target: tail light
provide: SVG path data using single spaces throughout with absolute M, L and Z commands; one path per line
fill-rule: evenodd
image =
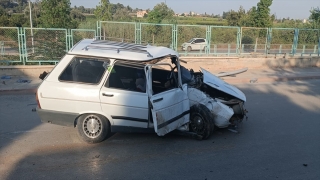
M 39 108 L 41 109 L 41 105 L 40 104 L 38 94 L 39 96 L 38 91 L 37 89 L 36 96 L 36 100 Z

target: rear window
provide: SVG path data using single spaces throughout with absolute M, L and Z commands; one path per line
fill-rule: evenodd
M 100 82 L 103 75 L 105 71 L 108 67 L 110 62 L 109 60 L 102 60 L 93 58 L 81 57 L 75 57 L 65 69 L 59 77 L 59 81 L 79 82 L 82 83 L 97 84 Z

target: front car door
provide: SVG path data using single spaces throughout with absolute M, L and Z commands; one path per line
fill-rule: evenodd
M 189 100 L 187 94 L 183 90 L 181 84 L 180 78 L 176 79 L 173 71 L 166 71 L 164 66 L 168 67 L 172 70 L 171 65 L 169 64 L 155 64 L 151 65 L 147 65 L 145 68 L 147 83 L 147 92 L 149 100 L 155 132 L 160 136 L 162 136 L 168 133 L 189 122 Z

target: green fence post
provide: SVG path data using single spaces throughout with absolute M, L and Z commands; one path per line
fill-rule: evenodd
M 305 55 L 305 51 L 306 45 L 303 45 L 303 49 L 301 55 L 302 57 L 304 53 Z
M 320 56 L 320 38 L 319 36 L 318 45 L 318 56 Z M 319 33 L 318 32 L 318 34 L 319 34 Z
M 241 50 L 243 54 L 244 50 L 244 44 L 240 45 L 243 46 L 241 48 L 243 49 Z
M 241 29 L 242 28 L 238 27 L 237 38 L 237 47 L 236 52 L 239 56 L 241 53 L 241 49 L 240 51 L 241 43 Z
M 230 50 L 231 46 L 232 45 L 228 44 L 228 57 L 230 54 Z
M 101 40 L 102 32 L 101 25 L 101 21 L 97 21 L 97 30 L 98 40 Z
M 296 53 L 297 48 L 298 44 L 299 30 L 300 29 L 295 29 L 294 32 L 294 39 L 293 44 L 292 55 L 294 56 Z
M 279 54 L 283 53 L 282 52 L 282 44 L 280 44 L 279 49 Z
M 268 55 L 270 50 L 272 38 L 272 28 L 268 28 L 267 31 L 267 36 L 265 50 L 266 55 Z
M 22 53 L 24 58 L 23 59 L 23 65 L 25 65 L 25 64 L 28 60 L 27 48 L 26 43 L 26 30 L 27 29 L 23 28 L 22 39 L 22 45 L 23 43 L 22 48 Z

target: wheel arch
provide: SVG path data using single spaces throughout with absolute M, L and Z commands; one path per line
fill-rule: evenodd
M 113 125 L 114 124 L 111 116 L 105 113 L 94 111 L 87 111 L 79 113 L 79 115 L 75 118 L 74 123 L 74 127 L 76 127 L 78 123 L 79 119 L 80 118 L 84 115 L 93 114 L 99 115 L 105 117 L 107 121 L 108 124 L 109 122 L 109 125 Z

